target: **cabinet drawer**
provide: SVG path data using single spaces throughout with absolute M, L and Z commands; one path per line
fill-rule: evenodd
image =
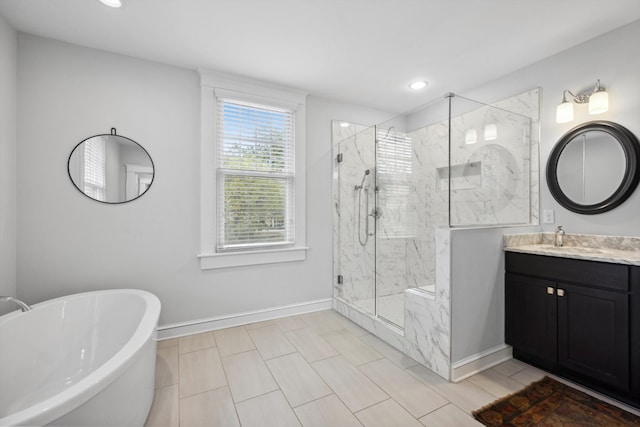
M 612 290 L 629 291 L 629 266 L 625 265 L 583 260 L 510 252 L 505 253 L 505 268 L 507 272 L 523 274 L 536 277 L 545 278 L 559 282 L 576 283 L 583 285 L 589 285 Z

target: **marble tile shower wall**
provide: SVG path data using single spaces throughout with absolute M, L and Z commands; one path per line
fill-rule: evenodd
M 376 296 L 381 297 L 399 294 L 411 286 L 409 282 L 408 273 L 409 267 L 406 263 L 407 255 L 407 238 L 389 238 L 379 237 L 377 241 L 376 252 L 377 263 L 376 268 L 376 285 L 377 289 Z M 381 232 L 379 227 L 378 232 Z
M 540 173 L 539 152 L 540 136 L 539 132 L 540 124 L 540 89 L 535 89 L 507 99 L 495 105 L 498 107 L 529 117 L 531 121 L 530 131 L 529 157 L 528 168 L 530 178 L 529 181 L 529 188 L 530 224 L 537 224 L 539 221 L 539 203 Z
M 334 182 L 334 230 L 336 246 L 336 271 L 344 275 L 344 286 L 336 286 L 335 295 L 354 301 L 368 301 L 368 310 L 373 311 L 374 286 L 378 297 L 397 294 L 411 287 L 434 287 L 436 278 L 435 231 L 438 227 L 536 223 L 538 219 L 539 168 L 538 157 L 539 136 L 537 131 L 539 116 L 539 89 L 534 89 L 452 119 L 451 176 L 449 181 L 449 127 L 445 120 L 408 133 L 412 147 L 411 172 L 404 189 L 412 203 L 405 205 L 406 211 L 414 211 L 412 217 L 397 215 L 403 211 L 389 206 L 389 194 L 397 189 L 397 182 L 373 168 L 375 161 L 375 127 L 351 126 L 347 128 L 334 127 L 335 144 L 334 151 L 343 153 L 343 161 L 335 171 L 341 175 Z M 378 187 L 378 207 L 382 214 L 377 223 L 375 254 L 372 238 L 365 248 L 359 244 L 357 230 L 358 198 L 354 186 L 360 183 L 365 169 L 373 170 L 367 182 L 373 187 L 375 173 Z M 484 124 L 497 123 L 497 139 L 489 141 L 483 141 Z M 470 145 L 464 143 L 465 131 L 470 128 L 477 129 L 478 143 Z M 402 221 L 407 222 L 404 236 L 398 236 L 397 227 Z M 361 211 L 361 234 L 366 216 L 363 201 Z M 378 170 L 385 159 L 379 152 L 377 161 Z M 373 209 L 374 193 L 370 187 L 370 209 Z M 451 216 L 449 216 L 449 186 L 451 186 Z M 375 270 L 375 284 L 372 276 Z
M 381 163 L 386 161 L 379 152 L 377 162 L 379 170 L 377 174 L 378 196 L 377 208 L 380 213 L 377 223 L 376 236 L 376 278 L 377 296 L 382 297 L 401 293 L 410 286 L 408 279 L 408 266 L 405 261 L 407 257 L 407 243 L 410 239 L 404 236 L 411 233 L 414 224 L 409 224 L 408 215 L 414 215 L 414 212 L 408 212 L 410 209 L 408 201 L 415 197 L 415 186 L 412 180 L 407 180 L 385 175 L 382 171 Z M 397 197 L 406 191 L 403 204 Z
M 452 119 L 451 143 L 451 225 L 458 226 L 521 224 L 528 224 L 537 210 L 532 209 L 531 196 L 531 144 L 532 130 L 531 108 L 523 109 L 527 102 L 515 103 L 511 99 L 503 103 L 520 110 L 511 112 L 501 107 L 483 107 L 462 116 Z M 487 124 L 497 125 L 497 136 L 491 140 L 484 140 L 484 129 Z M 475 144 L 465 144 L 465 132 L 470 129 L 476 129 L 478 137 Z M 536 95 L 530 92 L 513 98 L 530 98 Z
M 422 186 L 417 194 L 426 196 L 430 203 L 435 202 L 434 207 L 428 208 L 431 214 L 437 209 L 436 218 L 442 211 L 442 205 L 447 203 L 447 194 L 451 186 L 451 226 L 463 226 L 536 223 L 538 216 L 537 204 L 538 190 L 538 133 L 530 131 L 537 128 L 538 121 L 539 89 L 535 89 L 499 102 L 490 107 L 485 106 L 451 120 L 451 179 L 449 183 L 449 170 L 448 135 L 446 123 L 439 123 L 410 133 L 415 145 L 415 162 L 428 182 L 422 182 L 420 174 L 417 178 Z M 497 124 L 497 138 L 491 141 L 483 141 L 483 129 L 486 124 Z M 468 129 L 477 129 L 478 143 L 465 145 L 465 134 Z
M 451 178 L 449 182 L 449 131 L 447 122 L 442 122 L 418 129 L 409 133 L 413 143 L 413 170 L 420 172 L 415 174 L 417 223 L 415 238 L 406 240 L 405 255 L 408 287 L 434 286 L 436 278 L 435 231 L 438 227 L 537 223 L 538 217 L 539 177 L 538 156 L 539 134 L 530 130 L 538 128 L 539 110 L 539 89 L 534 89 L 495 104 L 491 107 L 483 107 L 461 116 L 452 118 Z M 484 124 L 493 123 L 498 125 L 498 137 L 491 141 L 482 141 Z M 479 134 L 478 143 L 470 145 L 464 143 L 465 131 L 473 126 Z M 451 184 L 451 218 L 449 218 L 449 188 Z M 385 289 L 392 289 L 382 284 Z
M 385 208 L 385 192 L 389 191 L 393 182 L 385 182 L 384 176 L 378 174 L 379 198 L 382 215 L 378 222 L 377 259 L 367 258 L 368 266 L 356 265 L 357 237 L 354 233 L 355 219 L 352 187 L 361 181 L 364 163 L 371 159 L 360 153 L 360 160 L 349 160 L 346 155 L 343 163 L 334 169 L 334 232 L 336 236 L 334 264 L 337 272 L 348 272 L 354 277 L 369 278 L 375 267 L 377 283 L 369 282 L 368 291 L 377 286 L 377 296 L 400 292 L 409 287 L 434 286 L 432 299 L 426 293 L 410 290 L 404 293 L 404 334 L 398 334 L 374 318 L 364 314 L 353 305 L 334 299 L 334 308 L 360 325 L 446 379 L 452 376 L 451 343 L 451 284 L 449 274 L 456 264 L 456 260 L 450 258 L 450 225 L 480 225 L 538 223 L 539 173 L 539 90 L 535 89 L 494 104 L 498 108 L 483 107 L 467 115 L 451 119 L 453 141 L 464 141 L 464 133 L 471 124 L 479 129 L 479 142 L 469 147 L 452 147 L 451 171 L 453 179 L 449 182 L 449 127 L 446 121 L 424 127 L 409 133 L 412 151 L 410 184 L 407 188 L 415 203 L 405 205 L 414 211 L 412 231 L 402 238 L 390 232 L 403 215 L 393 216 L 394 210 Z M 336 286 L 334 295 L 353 301 L 352 294 L 360 298 L 374 298 L 364 287 L 356 289 L 345 277 L 345 287 Z M 483 127 L 486 121 L 498 124 L 498 139 L 481 142 Z M 346 151 L 351 144 L 356 152 L 361 141 L 354 141 L 333 149 Z M 452 185 L 452 213 L 449 217 L 449 185 Z M 338 182 L 338 168 L 341 180 L 348 176 L 346 185 Z M 338 236 L 344 232 L 351 233 L 347 240 Z M 373 130 L 367 138 L 374 138 Z
M 414 149 L 413 158 L 414 169 L 421 172 L 415 175 L 417 205 L 416 206 L 417 214 L 416 233 L 415 238 L 407 242 L 407 262 L 409 274 L 408 281 L 412 287 L 422 287 L 435 285 L 436 276 L 435 237 L 436 230 L 441 227 L 448 227 L 449 223 L 448 206 L 448 191 L 442 191 L 442 180 L 438 168 L 448 163 L 448 126 L 446 122 L 443 122 L 419 129 L 409 134 L 413 142 Z
M 334 154 L 341 153 L 343 161 L 335 169 L 333 182 L 334 224 L 334 272 L 343 275 L 343 285 L 335 284 L 334 295 L 353 301 L 359 301 L 361 307 L 372 313 L 374 312 L 374 290 L 375 252 L 374 236 L 369 236 L 368 241 L 363 247 L 360 243 L 360 239 L 365 240 L 365 224 L 367 220 L 366 203 L 365 199 L 369 197 L 369 210 L 374 207 L 375 128 L 353 125 L 343 128 L 334 123 Z M 360 196 L 355 186 L 360 185 L 366 168 L 372 171 L 365 181 L 366 191 L 362 190 Z M 370 232 L 373 232 L 374 222 L 370 218 Z M 360 215 L 360 229 L 358 229 L 358 215 Z

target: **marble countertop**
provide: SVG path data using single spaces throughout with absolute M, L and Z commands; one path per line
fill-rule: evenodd
M 561 247 L 553 246 L 554 233 L 529 233 L 525 234 L 504 235 L 504 247 L 505 251 L 588 260 L 640 266 L 640 238 L 634 237 L 608 236 L 569 234 L 565 234 L 565 245 Z

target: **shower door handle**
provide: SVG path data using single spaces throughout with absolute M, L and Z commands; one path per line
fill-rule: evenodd
M 369 217 L 374 216 L 374 227 L 377 213 L 376 209 L 369 211 L 369 186 L 365 184 L 367 176 L 370 174 L 370 169 L 366 169 L 361 182 L 360 185 L 355 185 L 354 190 L 358 192 L 358 210 L 357 214 L 358 230 L 358 238 L 360 245 L 364 247 L 368 241 L 368 237 L 375 235 L 375 229 L 371 234 L 369 231 Z M 361 239 L 361 209 L 362 205 L 361 200 L 362 193 L 364 193 L 365 201 L 365 222 L 365 238 Z M 376 187 L 375 191 L 377 191 Z
M 366 216 L 366 224 L 365 231 L 368 236 L 374 236 L 375 234 L 375 229 L 373 233 L 369 232 L 370 229 L 369 224 L 369 219 L 372 215 L 369 211 L 369 194 L 368 187 L 365 187 L 366 206 L 365 208 L 367 213 Z

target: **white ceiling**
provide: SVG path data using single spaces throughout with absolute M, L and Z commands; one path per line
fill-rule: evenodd
M 93 0 L 0 0 L 0 14 L 18 30 L 76 44 L 193 69 L 203 68 L 227 72 L 307 90 L 311 94 L 360 104 L 391 112 L 402 112 L 437 98 L 450 91 L 460 93 L 640 18 L 640 1 L 632 0 L 126 0 L 123 9 L 110 9 Z M 419 92 L 411 91 L 407 85 L 416 78 L 430 81 L 428 88 Z

